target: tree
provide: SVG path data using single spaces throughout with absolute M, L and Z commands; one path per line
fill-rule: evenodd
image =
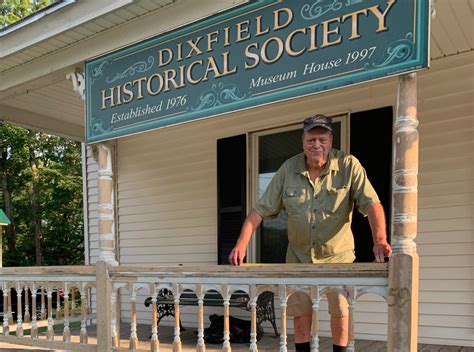
M 81 150 L 80 143 L 45 134 L 7 125 L 0 125 L 0 165 L 1 189 L 0 206 L 5 208 L 8 217 L 13 221 L 7 228 L 4 260 L 6 266 L 39 265 L 63 265 L 83 263 L 84 254 L 83 237 L 82 184 Z
M 0 29 L 1 29 L 22 19 L 36 12 L 59 1 L 57 0 L 2 0 L 0 4 Z

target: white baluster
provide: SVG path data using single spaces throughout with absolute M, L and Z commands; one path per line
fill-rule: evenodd
M 224 329 L 223 338 L 224 338 L 222 350 L 224 352 L 231 352 L 230 339 L 230 295 L 227 289 L 228 288 L 225 288 L 223 304 L 224 304 Z
M 19 337 L 23 337 L 23 327 L 22 322 L 23 324 L 22 315 L 22 292 L 23 288 L 18 283 L 17 288 L 17 321 L 16 336 Z
M 252 285 L 250 291 L 250 296 L 251 318 L 251 323 L 250 342 L 249 351 L 252 352 L 258 352 L 257 341 L 257 308 L 256 310 L 258 296 L 257 291 L 255 285 Z
M 138 347 L 137 331 L 136 328 L 137 328 L 136 324 L 136 293 L 132 286 L 132 293 L 131 297 L 132 311 L 131 330 L 129 348 L 131 351 L 135 351 Z
M 318 298 L 313 298 L 312 301 L 312 329 L 311 348 L 311 352 L 318 352 L 319 350 L 319 329 L 318 325 L 319 321 L 318 315 L 319 313 L 319 302 Z
M 42 320 L 46 319 L 46 313 L 45 296 L 45 291 L 44 287 L 41 287 L 41 305 L 40 316 L 40 320 Z
M 47 290 L 48 310 L 47 308 L 48 314 L 48 319 L 47 336 L 47 340 L 51 341 L 54 340 L 54 336 L 53 323 L 54 325 L 53 317 L 52 312 L 53 314 L 52 294 L 53 294 L 51 286 L 50 288 L 49 286 Z
M 182 344 L 180 336 L 180 294 L 179 290 L 178 285 L 174 285 L 174 299 L 175 317 L 174 338 L 172 351 L 175 352 L 181 352 L 182 348 Z
M 355 350 L 355 332 L 354 311 L 355 298 L 354 293 L 354 287 L 348 287 L 347 290 L 347 297 L 349 305 L 349 334 L 347 351 L 350 352 L 354 352 Z
M 57 302 L 56 303 L 56 320 L 57 320 L 61 319 L 61 310 L 60 293 L 60 289 L 58 286 L 56 293 Z
M 113 289 L 112 288 L 111 299 L 111 307 L 112 311 L 111 318 L 111 325 L 112 343 L 112 347 L 115 349 L 119 347 L 118 333 L 117 330 L 117 305 L 116 307 L 117 299 L 117 291 Z
M 63 334 L 63 342 L 69 343 L 71 338 L 71 334 L 69 324 L 69 295 L 67 287 L 65 283 L 64 290 L 64 317 L 63 321 L 64 325 Z
M 36 312 L 37 310 L 36 294 L 37 290 L 35 284 L 33 284 L 31 290 L 32 311 L 31 324 L 31 338 L 35 340 L 36 339 L 38 338 L 37 316 Z
M 3 335 L 8 337 L 9 333 L 9 328 L 8 309 L 8 298 L 10 290 L 4 283 L 2 291 L 3 291 Z
M 287 315 L 286 311 L 287 309 L 287 305 L 286 286 L 284 285 L 280 285 L 280 297 L 281 319 L 281 325 L 280 346 L 280 352 L 287 352 Z
M 83 344 L 87 344 L 88 342 L 88 336 L 86 326 L 87 306 L 87 300 L 86 291 L 83 286 L 81 292 L 80 290 L 81 304 L 81 320 L 80 339 L 80 343 Z
M 71 309 L 70 316 L 73 317 L 76 315 L 76 306 L 75 302 L 76 296 L 76 289 L 74 288 L 72 288 L 70 292 L 71 292 Z
M 28 293 L 29 289 L 26 285 L 24 289 L 25 291 L 25 296 L 24 294 L 25 300 L 25 308 L 24 321 L 25 323 L 29 323 L 30 321 L 29 302 L 29 297 Z
M 152 326 L 151 347 L 151 352 L 158 352 L 159 350 L 159 346 L 160 344 L 158 336 L 158 326 L 157 319 L 158 319 L 157 312 L 157 296 L 155 290 L 152 290 L 153 294 L 152 299 Z
M 197 352 L 205 352 L 206 348 L 204 338 L 204 294 L 202 291 L 202 287 L 199 285 L 196 290 L 198 302 L 198 310 L 199 308 L 198 317 L 198 333 L 197 344 L 196 348 Z
M 8 321 L 9 325 L 13 325 L 14 324 L 12 310 L 12 294 L 11 292 L 12 288 L 9 288 L 8 303 Z

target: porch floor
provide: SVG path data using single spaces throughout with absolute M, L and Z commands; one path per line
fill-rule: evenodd
M 419 344 L 418 351 L 427 352 L 474 352 L 474 347 L 451 346 Z M 356 352 L 382 352 L 386 351 L 386 342 L 357 339 L 355 346 Z M 275 352 L 279 351 L 279 338 L 274 337 L 273 332 L 266 332 L 262 339 L 258 343 L 258 348 L 259 352 Z M 159 326 L 160 352 L 172 351 L 173 331 L 173 327 L 169 326 Z M 137 333 L 139 341 L 138 347 L 138 351 L 149 351 L 149 340 L 151 328 L 149 325 L 141 324 L 137 324 Z M 188 328 L 181 333 L 182 351 L 187 352 L 195 351 L 196 337 L 195 328 Z M 4 352 L 35 351 L 51 351 L 51 350 L 29 347 L 16 346 L 0 342 L 0 351 Z M 130 324 L 126 323 L 122 323 L 120 327 L 121 347 L 128 350 L 128 339 L 130 332 Z M 320 337 L 320 352 L 332 352 L 332 342 L 330 337 Z M 89 343 L 96 344 L 96 325 L 88 326 Z M 231 344 L 233 352 L 239 352 L 248 351 L 248 344 L 235 344 Z M 222 351 L 222 345 L 206 344 L 206 350 L 210 352 Z M 293 335 L 288 335 L 288 351 L 294 351 Z M 79 334 L 79 329 L 71 329 L 72 340 L 76 341 Z M 54 338 L 60 342 L 61 338 L 58 333 Z M 40 334 L 40 338 L 45 338 L 44 334 Z
M 259 352 L 278 352 L 280 341 L 278 337 L 275 337 L 273 331 L 267 331 L 257 345 Z M 451 346 L 418 344 L 418 351 L 427 352 L 474 352 L 474 347 Z M 356 352 L 383 352 L 387 350 L 386 346 L 386 342 L 378 341 L 357 339 L 355 345 Z M 174 328 L 170 326 L 159 326 L 160 351 L 172 351 L 172 344 L 174 333 Z M 188 327 L 185 331 L 181 332 L 182 348 L 183 352 L 188 352 L 195 351 L 195 345 L 197 340 L 196 335 L 197 329 Z M 139 349 L 145 351 L 149 350 L 149 341 L 151 329 L 150 325 L 141 324 L 137 324 L 137 333 L 139 341 Z M 332 352 L 332 339 L 329 337 L 320 337 L 319 342 L 319 352 Z M 128 347 L 128 339 L 130 332 L 130 324 L 122 324 L 120 328 L 121 334 L 121 347 Z M 248 344 L 237 344 L 231 344 L 233 352 L 247 352 L 249 348 Z M 218 352 L 222 352 L 222 345 L 212 344 L 206 343 L 206 351 Z M 288 335 L 287 344 L 289 352 L 294 350 L 294 344 L 293 335 Z M 95 336 L 95 325 L 91 330 L 90 336 Z

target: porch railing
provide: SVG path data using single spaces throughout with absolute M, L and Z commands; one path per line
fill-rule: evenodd
M 137 322 L 137 294 L 145 294 L 153 297 L 149 341 L 140 341 L 140 347 L 146 342 L 150 351 L 160 351 L 160 336 L 157 324 L 157 295 L 163 288 L 171 291 L 174 298 L 175 325 L 172 352 L 181 351 L 180 323 L 180 295 L 186 291 L 194 292 L 198 300 L 196 351 L 205 351 L 204 330 L 204 295 L 209 291 L 217 291 L 222 297 L 224 316 L 224 340 L 222 346 L 222 351 L 231 351 L 230 330 L 230 301 L 232 293 L 237 291 L 244 292 L 249 296 L 251 329 L 249 351 L 257 351 L 257 299 L 260 294 L 267 291 L 273 292 L 280 311 L 280 352 L 287 351 L 287 320 L 286 309 L 288 298 L 297 291 L 305 292 L 312 301 L 313 315 L 311 351 L 318 351 L 319 345 L 318 317 L 321 298 L 329 288 L 336 289 L 349 299 L 349 350 L 354 351 L 354 312 L 357 300 L 366 293 L 373 293 L 387 300 L 388 288 L 388 270 L 386 264 L 285 265 L 256 265 L 239 267 L 221 266 L 187 267 L 152 267 L 108 266 L 102 261 L 95 266 L 52 268 L 0 268 L 0 284 L 3 294 L 3 332 L 0 336 L 0 341 L 33 346 L 82 351 L 138 351 Z M 131 301 L 130 337 L 127 345 L 120 344 L 118 318 L 122 309 L 118 299 Z M 88 339 L 87 321 L 94 320 L 97 328 L 97 340 Z M 75 322 L 81 322 L 78 335 L 71 334 L 71 324 Z M 88 306 L 93 293 L 98 307 L 92 311 Z M 16 301 L 16 313 L 11 308 Z M 56 308 L 52 303 L 56 294 Z M 31 310 L 31 323 L 27 315 Z M 55 333 L 59 327 L 62 333 Z M 12 319 L 16 314 L 16 322 Z

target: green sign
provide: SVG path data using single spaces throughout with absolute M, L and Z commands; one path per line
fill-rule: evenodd
M 172 31 L 86 63 L 86 127 L 87 142 L 91 143 L 166 126 L 209 117 L 276 101 L 301 96 L 421 69 L 428 66 L 429 0 L 299 0 L 295 1 L 254 1 L 190 25 Z

